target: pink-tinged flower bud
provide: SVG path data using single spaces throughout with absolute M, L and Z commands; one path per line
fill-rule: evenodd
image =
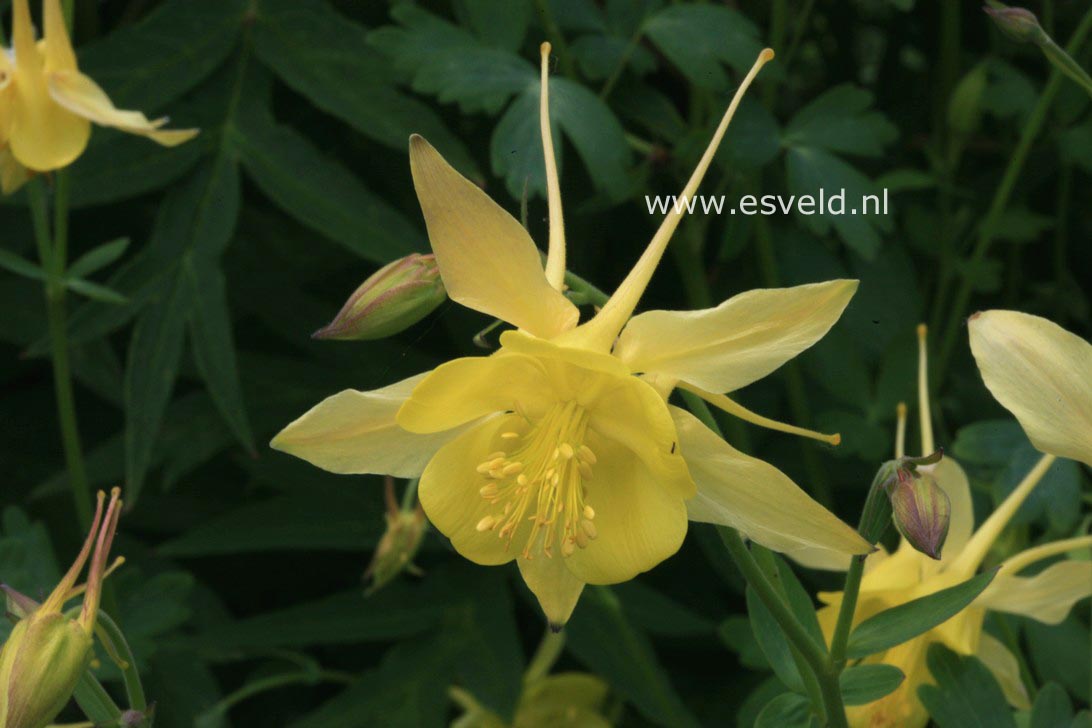
M 50 595 L 41 605 L 8 587 L 4 588 L 12 614 L 21 618 L 0 651 L 0 728 L 41 728 L 52 722 L 70 699 L 79 680 L 89 666 L 93 656 L 92 645 L 103 581 L 107 572 L 107 560 L 121 510 L 120 491 L 114 488 L 109 506 L 103 515 L 104 495 L 100 492 L 94 522 L 84 546 L 72 567 Z M 81 613 L 73 620 L 62 611 L 66 602 L 83 591 L 85 596 Z M 89 558 L 91 563 L 86 587 L 77 587 L 76 582 Z
M 1019 42 L 1039 43 L 1048 37 L 1041 27 L 1037 18 L 1032 12 L 1024 8 L 1012 7 L 995 8 L 990 6 L 982 8 L 993 20 L 1000 30 L 1013 39 Z
M 940 559 L 942 548 L 948 533 L 952 507 L 948 495 L 938 484 L 933 476 L 927 473 L 903 473 L 889 490 L 893 519 L 900 533 L 915 549 L 935 559 Z
M 412 254 L 386 265 L 367 279 L 353 293 L 333 320 L 328 325 L 312 334 L 315 339 L 371 340 L 393 335 L 416 323 L 437 308 L 447 298 L 434 255 Z

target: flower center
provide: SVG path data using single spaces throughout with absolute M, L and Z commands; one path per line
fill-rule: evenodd
M 551 558 L 555 545 L 563 556 L 570 556 L 577 547 L 583 548 L 597 536 L 594 509 L 585 503 L 587 492 L 585 482 L 592 479 L 592 469 L 597 461 L 595 454 L 583 441 L 587 430 L 588 414 L 582 407 L 571 401 L 557 404 L 525 434 L 513 431 L 505 432 L 500 437 L 511 444 L 510 452 L 498 451 L 491 454 L 476 468 L 488 481 L 478 492 L 496 511 L 482 518 L 477 525 L 477 531 L 493 530 L 510 544 L 519 526 L 528 520 L 531 525 L 521 557 L 530 559 L 532 546 L 541 541 L 543 554 Z

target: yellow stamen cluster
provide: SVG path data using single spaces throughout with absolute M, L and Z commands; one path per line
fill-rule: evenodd
M 520 526 L 528 521 L 531 525 L 521 556 L 532 559 L 532 548 L 541 542 L 541 552 L 551 558 L 556 545 L 564 557 L 570 555 L 596 538 L 595 511 L 587 502 L 586 482 L 592 479 L 597 457 L 584 442 L 588 420 L 587 412 L 573 401 L 557 404 L 537 422 L 527 421 L 530 429 L 524 433 L 513 431 L 501 433 L 501 440 L 514 444 L 510 452 L 500 451 L 490 453 L 476 470 L 487 482 L 479 489 L 480 495 L 497 511 L 482 518 L 477 525 L 478 532 L 494 531 L 510 545 Z

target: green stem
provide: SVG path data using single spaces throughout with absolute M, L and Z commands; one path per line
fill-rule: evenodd
M 814 0 L 805 0 L 803 8 L 796 14 L 795 25 L 792 36 L 787 49 L 781 56 L 781 60 L 784 69 L 788 69 L 793 59 L 805 32 L 814 6 Z M 774 51 L 779 51 L 776 47 Z
M 413 510 L 416 506 L 417 494 L 420 478 L 413 478 L 408 481 L 406 488 L 403 494 L 401 505 L 401 510 L 408 512 Z
M 846 662 L 846 649 L 856 609 L 866 555 L 857 555 L 852 558 L 847 572 L 843 592 L 843 596 L 834 633 L 831 642 L 831 662 L 839 673 L 844 669 Z
M 565 644 L 566 637 L 563 631 L 557 632 L 547 629 L 524 675 L 524 683 L 529 684 L 541 679 L 548 674 L 560 656 Z
M 354 678 L 350 675 L 334 671 L 322 670 L 316 673 L 312 671 L 275 675 L 251 682 L 221 700 L 199 717 L 210 722 L 212 717 L 225 717 L 234 706 L 252 697 L 278 688 L 300 683 L 313 684 L 320 682 L 330 682 L 348 685 L 354 683 Z
M 142 713 L 147 712 L 148 704 L 134 656 L 123 633 L 115 621 L 101 609 L 97 618 L 96 629 L 101 630 L 100 637 L 104 634 L 115 657 L 122 661 L 118 666 L 121 672 L 127 695 L 129 708 Z
M 801 671 L 806 685 L 810 679 L 803 674 L 810 671 L 812 680 L 817 681 L 822 704 L 814 707 L 822 710 L 827 718 L 827 725 L 831 728 L 848 728 L 838 677 L 839 673 L 834 667 L 823 646 L 811 637 L 792 613 L 785 601 L 771 583 L 736 530 L 718 525 L 717 530 L 726 548 L 748 584 L 777 621 L 790 645 L 806 664 L 808 669 Z M 723 435 L 707 404 L 697 396 L 684 391 L 683 395 L 688 407 L 695 416 L 718 435 Z
M 611 73 L 601 88 L 598 95 L 600 99 L 607 99 L 619 79 L 624 71 L 633 53 L 636 50 L 644 31 L 643 23 L 638 27 L 629 40 Z
M 566 285 L 570 290 L 583 296 L 590 303 L 597 306 L 603 306 L 609 298 L 609 295 L 585 279 L 570 271 L 566 271 L 564 280 Z
M 1049 109 L 1063 82 L 1063 73 L 1055 67 L 1034 109 L 1023 129 L 1016 148 L 1010 158 L 986 215 L 978 229 L 978 236 L 969 263 L 969 270 L 977 269 L 985 259 L 996 237 L 997 225 L 1026 162 L 1033 143 L 1044 125 Z M 972 277 L 962 276 L 938 355 L 937 380 L 942 379 L 962 328 L 972 292 Z M 1071 55 L 1076 54 L 1092 27 L 1092 7 L 1085 14 L 1066 47 L 1066 51 Z
M 68 190 L 67 175 L 61 172 L 58 176 L 54 204 L 54 236 L 51 240 L 48 219 L 48 204 L 41 179 L 32 180 L 28 186 L 28 197 L 41 266 L 48 274 L 45 291 L 55 395 L 59 425 L 69 481 L 81 530 L 89 529 L 92 515 L 90 490 L 85 468 L 76 412 L 67 338 L 64 277 L 67 247 L 67 224 Z

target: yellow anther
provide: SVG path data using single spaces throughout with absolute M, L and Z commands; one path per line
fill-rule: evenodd
M 476 471 L 480 474 L 486 474 L 490 470 L 492 466 L 491 462 L 488 461 L 480 463 L 476 468 Z
M 496 495 L 498 491 L 497 484 L 490 483 L 480 488 L 479 492 L 481 496 L 486 498 L 490 498 Z
M 578 546 L 583 549 L 588 545 L 588 537 L 583 529 L 575 531 L 574 538 L 577 545 Z
M 524 465 L 520 462 L 510 462 L 503 467 L 501 471 L 502 476 L 507 477 L 518 474 L 522 471 Z
M 519 486 L 526 486 L 528 482 L 528 479 L 526 475 L 521 474 L 517 477 L 516 481 Z
M 574 455 L 574 451 L 571 445 L 567 443 L 561 443 L 558 449 L 562 457 L 566 459 L 571 459 Z
M 499 459 L 503 460 L 506 456 L 506 453 L 502 451 L 496 451 L 486 456 L 486 460 L 492 461 L 493 460 Z
M 567 557 L 571 555 L 575 552 L 576 547 L 575 542 L 572 538 L 567 538 L 562 544 L 561 548 L 561 552 L 563 557 Z
M 595 512 L 591 505 L 585 505 L 583 510 L 583 514 L 586 519 L 591 520 L 595 518 Z
M 588 463 L 583 461 L 579 463 L 578 469 L 581 475 L 584 480 L 591 480 L 593 476 L 592 468 Z
M 586 519 L 581 522 L 581 527 L 583 531 L 589 539 L 593 540 L 597 538 L 597 530 L 593 522 L 588 519 Z
M 478 522 L 475 529 L 479 532 L 484 532 L 493 528 L 497 520 L 492 515 L 487 515 Z
M 581 445 L 578 451 L 581 459 L 590 465 L 595 465 L 597 462 L 597 458 L 593 451 L 586 445 Z
M 519 433 L 512 431 L 508 431 L 510 432 L 505 432 L 500 435 L 502 439 L 510 440 L 517 439 L 520 437 Z

